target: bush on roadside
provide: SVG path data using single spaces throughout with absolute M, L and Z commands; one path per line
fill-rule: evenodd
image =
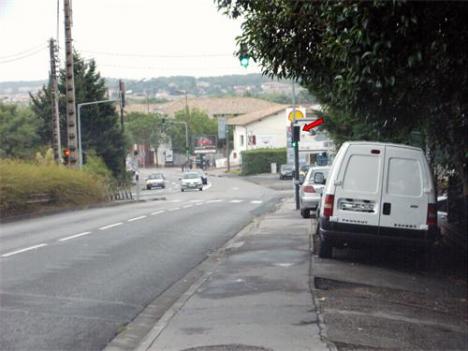
M 106 200 L 107 186 L 105 178 L 100 175 L 69 168 L 59 165 L 41 162 L 28 162 L 16 160 L 2 159 L 0 163 L 0 213 L 2 217 L 39 211 L 44 208 L 57 207 L 72 207 L 100 202 Z
M 264 173 L 269 173 L 271 170 L 271 163 L 276 163 L 278 168 L 282 164 L 286 163 L 287 159 L 286 148 L 265 148 L 261 149 L 257 149 L 246 151 L 241 152 L 242 163 L 241 170 L 241 175 L 248 175 Z

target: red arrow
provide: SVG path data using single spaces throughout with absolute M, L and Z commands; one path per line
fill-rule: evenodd
M 323 117 L 318 118 L 320 119 L 315 120 L 315 121 L 308 124 L 305 124 L 303 128 L 303 131 L 308 131 L 315 127 L 316 127 L 324 123 L 324 121 Z

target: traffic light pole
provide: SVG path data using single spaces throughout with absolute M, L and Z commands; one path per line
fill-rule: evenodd
M 294 148 L 294 166 L 295 170 L 294 175 L 295 199 L 296 206 L 296 210 L 300 210 L 299 187 L 300 187 L 299 182 L 299 141 L 293 142 Z M 294 138 L 294 127 L 296 124 L 296 113 L 295 90 L 295 85 L 293 80 L 292 85 L 292 107 L 293 119 L 291 129 L 291 137 Z
M 121 100 L 119 99 L 108 99 L 110 100 L 105 100 L 90 102 L 82 103 L 77 105 L 77 114 L 78 138 L 79 168 L 82 168 L 83 162 L 82 143 L 81 122 L 81 117 L 80 110 L 81 112 L 81 107 L 91 105 L 101 104 L 104 103 L 118 102 Z

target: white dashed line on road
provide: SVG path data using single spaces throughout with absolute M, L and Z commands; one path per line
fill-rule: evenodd
M 195 199 L 194 200 L 190 200 L 190 202 L 195 202 L 193 203 L 199 202 L 203 202 L 203 200 Z
M 177 203 L 183 201 L 180 199 L 173 199 L 175 200 L 171 200 L 168 202 Z
M 154 216 L 155 215 L 156 215 L 166 212 L 164 210 L 160 210 L 158 211 L 153 212 L 150 214 Z
M 260 204 L 264 202 L 261 200 L 253 200 L 249 203 L 254 204 Z
M 84 232 L 82 233 L 81 233 L 66 237 L 59 239 L 58 241 L 62 242 L 65 241 L 77 238 L 87 235 L 91 234 L 91 232 Z
M 199 202 L 194 205 L 199 206 L 204 205 L 204 203 L 203 202 Z
M 2 257 L 7 257 L 21 253 L 36 249 L 42 247 L 47 246 L 47 244 L 43 243 L 41 244 L 40 244 L 29 247 L 22 249 L 7 253 L 2 255 Z
M 218 199 L 214 199 L 216 200 L 210 200 L 206 201 L 207 205 L 209 203 L 219 203 L 223 201 L 224 200 Z
M 237 187 L 234 187 L 231 189 L 236 191 L 240 189 Z
M 143 219 L 147 217 L 148 216 L 145 215 L 141 216 L 129 219 L 129 220 L 126 221 L 131 222 Z
M 190 208 L 194 206 L 192 205 L 187 205 L 183 206 L 183 208 Z
M 119 226 L 123 224 L 122 222 L 117 222 L 119 223 L 116 223 L 104 226 L 99 228 L 99 230 L 104 230 L 114 227 Z
M 231 203 L 241 203 L 244 201 L 242 200 L 237 199 L 229 201 Z
M 180 209 L 181 208 L 178 207 L 169 209 L 167 210 L 171 212 L 173 211 L 176 211 Z

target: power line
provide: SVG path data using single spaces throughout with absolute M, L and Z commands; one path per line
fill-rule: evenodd
M 94 51 L 92 50 L 79 50 L 84 53 L 104 55 L 111 56 L 136 57 L 159 58 L 194 58 L 198 57 L 202 58 L 211 57 L 232 57 L 235 55 L 226 53 L 206 54 L 195 54 L 173 55 L 162 55 L 140 54 L 119 53 L 115 52 Z
M 42 49 L 47 47 L 47 43 L 43 43 L 41 44 L 36 46 L 28 49 L 23 50 L 17 53 L 4 56 L 0 56 L 0 60 L 13 58 L 17 56 L 21 56 L 27 54 L 32 51 L 39 49 Z
M 27 54 L 9 59 L 4 60 L 0 60 L 0 64 L 3 64 L 20 60 L 33 56 L 43 51 L 47 48 L 47 45 L 44 46 L 40 48 L 35 51 L 31 52 Z

